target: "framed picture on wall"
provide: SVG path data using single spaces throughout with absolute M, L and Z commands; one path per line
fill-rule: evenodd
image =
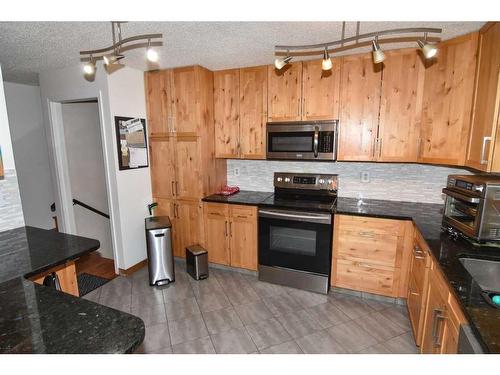
M 116 133 L 119 165 L 119 170 L 134 169 L 148 167 L 148 158 L 146 132 L 146 123 L 145 119 L 139 118 L 114 116 Z

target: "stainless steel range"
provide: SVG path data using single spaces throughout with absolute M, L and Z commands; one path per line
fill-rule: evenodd
M 290 173 L 276 172 L 274 176 L 274 194 L 264 201 L 259 209 L 259 238 L 258 242 L 259 262 L 259 280 L 266 281 L 321 293 L 328 293 L 332 251 L 332 226 L 337 196 L 337 175 Z

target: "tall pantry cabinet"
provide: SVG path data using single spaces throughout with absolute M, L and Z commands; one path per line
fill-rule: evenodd
M 148 124 L 153 200 L 159 204 L 155 215 L 168 215 L 172 221 L 174 256 L 184 257 L 186 247 L 195 244 L 204 244 L 203 217 L 201 198 L 216 191 L 225 184 L 226 176 L 225 162 L 216 160 L 214 155 L 213 84 L 213 73 L 199 65 L 158 71 L 145 72 Z

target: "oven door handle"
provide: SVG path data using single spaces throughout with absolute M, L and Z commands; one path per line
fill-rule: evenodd
M 326 224 L 331 224 L 331 215 L 327 214 L 309 214 L 299 213 L 284 211 L 259 210 L 258 217 L 270 218 L 274 218 L 293 221 L 309 222 L 313 223 Z
M 314 132 L 313 149 L 314 153 L 314 157 L 317 158 L 319 153 L 319 128 L 320 127 L 316 126 Z
M 458 193 L 452 190 L 447 188 L 443 188 L 442 192 L 446 195 L 450 196 L 463 201 L 471 203 L 476 203 L 474 204 L 480 203 L 481 199 L 476 197 L 472 197 Z

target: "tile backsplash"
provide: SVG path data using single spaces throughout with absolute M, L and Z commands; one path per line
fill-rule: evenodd
M 336 163 L 272 161 L 228 160 L 227 165 L 227 175 L 228 185 L 238 185 L 241 190 L 268 191 L 273 191 L 273 172 L 331 173 L 339 175 L 339 196 L 349 197 L 430 203 L 442 203 L 443 199 L 441 190 L 446 184 L 448 174 L 472 174 L 464 169 L 429 165 L 390 163 L 334 162 Z M 362 183 L 362 173 L 367 177 Z
M 23 212 L 16 173 L 14 169 L 5 170 L 4 178 L 0 180 L 0 232 L 2 231 L 24 226 L 24 221 Z

